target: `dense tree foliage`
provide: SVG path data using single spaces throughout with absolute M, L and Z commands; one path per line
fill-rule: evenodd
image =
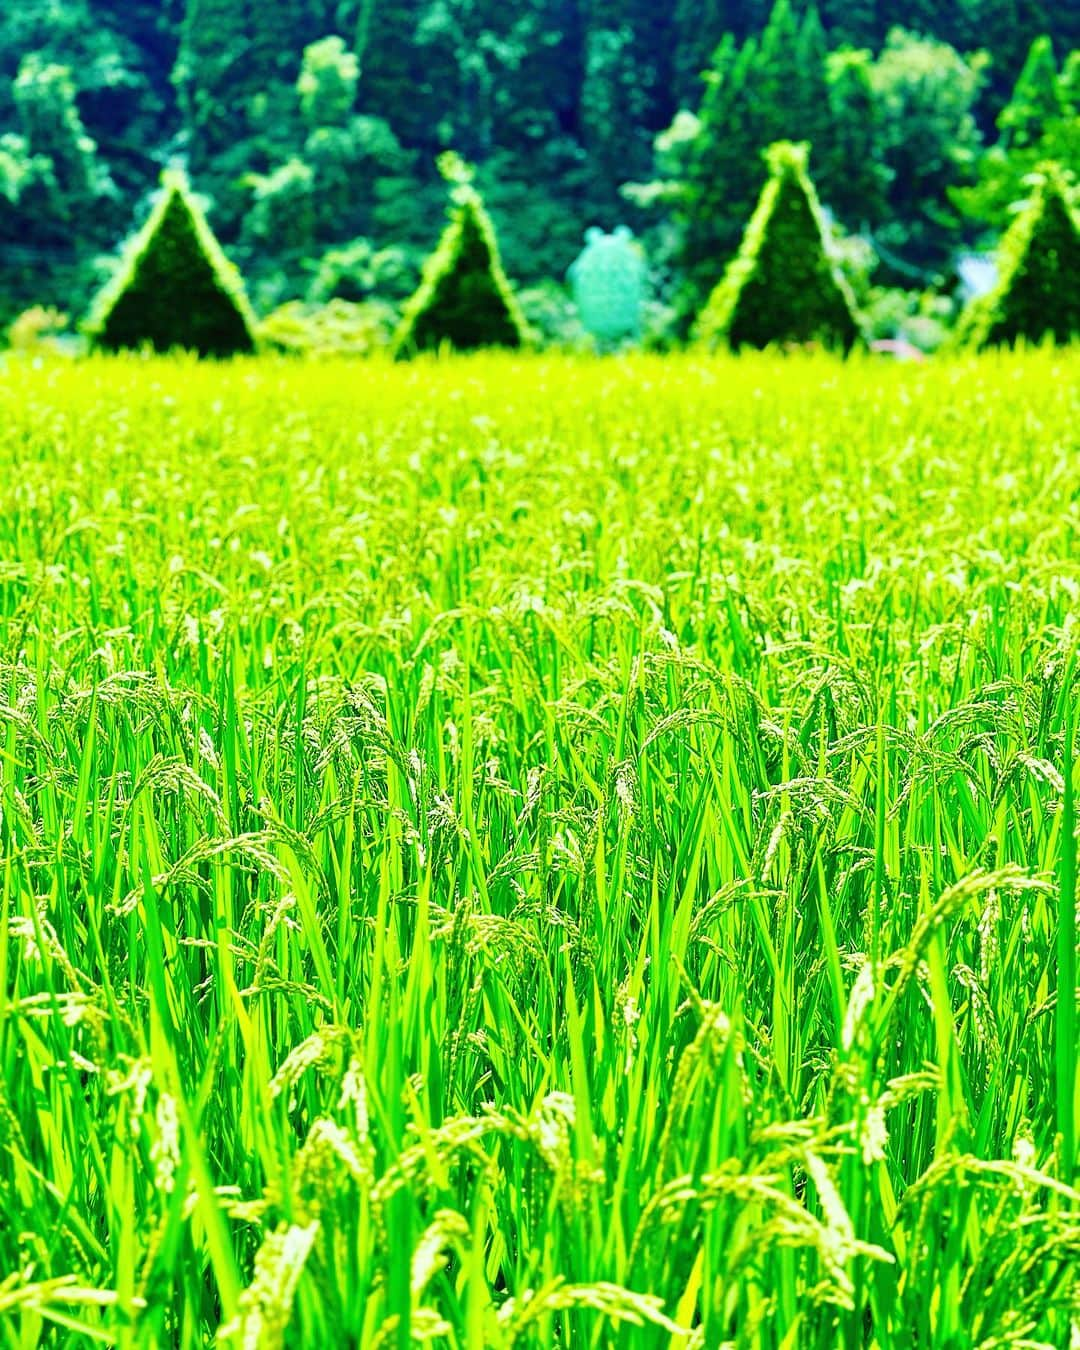
M 627 197 L 643 208 L 629 223 L 646 244 L 661 295 L 690 318 L 718 282 L 767 179 L 760 151 L 782 137 L 811 141 L 817 184 L 826 213 L 873 246 L 878 279 L 917 288 L 942 282 L 957 248 L 992 247 L 1036 162 L 1051 157 L 1076 176 L 1080 8 L 1035 0 L 753 0 L 383 0 L 20 0 L 0 14 L 0 316 L 36 300 L 80 307 L 99 282 L 98 261 L 170 164 L 183 163 L 208 201 L 214 231 L 248 274 L 260 309 L 312 298 L 326 255 L 394 256 L 394 299 L 415 282 L 443 208 L 437 156 L 452 148 L 477 165 L 477 183 L 497 225 L 509 271 L 527 286 L 564 278 L 586 228 L 628 219 Z
M 973 186 L 951 193 L 961 210 L 976 220 L 1004 229 L 1009 224 L 1014 204 L 1026 198 L 1026 185 L 1038 163 L 1049 161 L 1071 168 L 1074 184 L 1080 163 L 1080 52 L 1073 52 L 1060 74 L 1051 40 L 1045 36 L 1035 40 L 1009 101 L 997 119 L 998 137 L 980 162 L 978 182 Z
M 82 260 L 105 241 L 114 212 L 116 189 L 92 139 L 87 134 L 77 106 L 75 86 L 69 70 L 36 53 L 24 57 L 11 88 L 14 129 L 0 138 L 0 314 L 15 312 L 54 289 L 60 295 L 75 282 Z
M 834 140 L 825 36 L 817 9 L 812 5 L 800 15 L 790 0 L 777 0 L 760 40 L 752 37 L 738 50 L 730 39 L 721 44 L 708 75 L 697 127 L 684 145 L 685 166 L 674 170 L 681 184 L 675 217 L 680 230 L 678 260 L 683 282 L 679 300 L 685 320 L 693 316 L 710 293 L 737 246 L 767 178 L 762 150 L 781 139 L 808 139 L 828 153 L 822 155 L 822 190 L 829 201 L 831 186 L 846 194 L 852 176 L 863 172 Z

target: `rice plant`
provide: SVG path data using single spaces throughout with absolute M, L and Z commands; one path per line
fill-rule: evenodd
M 820 356 L 590 360 L 496 356 L 360 366 L 94 358 L 78 364 L 9 360 L 0 385 L 0 1346 L 159 1347 L 730 1347 L 734 1350 L 1067 1347 L 1080 1337 L 1075 783 L 1080 587 L 1080 372 L 1074 352 L 1041 350 L 906 367 Z

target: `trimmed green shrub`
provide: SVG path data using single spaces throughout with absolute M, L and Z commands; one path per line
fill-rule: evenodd
M 8 327 L 6 333 L 8 345 L 12 350 L 33 353 L 59 350 L 58 342 L 68 327 L 69 316 L 51 307 L 35 305 L 19 314 Z
M 333 299 L 323 306 L 294 301 L 282 305 L 264 319 L 259 327 L 260 346 L 285 354 L 315 358 L 372 356 L 389 348 L 397 316 L 393 306 L 378 300 L 368 300 L 359 304 L 340 299 Z
M 813 184 L 807 173 L 808 146 L 779 141 L 766 151 L 771 173 L 737 254 L 697 320 L 697 336 L 712 344 L 725 341 L 735 348 L 745 345 L 761 348 L 774 343 L 817 343 L 848 350 L 861 338 L 852 294 L 829 257 L 825 223 Z
M 256 322 L 245 295 L 239 273 L 225 257 L 183 175 L 171 171 L 163 176 L 163 192 L 145 225 L 127 249 L 117 271 L 95 302 L 85 329 L 95 345 L 111 350 L 149 346 L 159 352 L 185 348 L 204 356 L 223 357 L 254 351 Z
M 988 293 L 973 300 L 962 317 L 958 331 L 959 343 L 977 348 L 1014 343 L 1021 338 L 1035 343 L 1050 337 L 1062 344 L 1080 336 L 1080 229 L 1069 204 L 1060 170 L 1054 163 L 1040 166 L 1032 199 L 1003 237 L 998 253 L 998 281 Z
M 406 356 L 447 344 L 460 351 L 492 347 L 518 348 L 528 343 L 529 330 L 503 270 L 494 229 L 478 192 L 461 176 L 453 190 L 451 217 L 436 252 L 427 261 L 419 288 L 406 306 L 394 342 L 395 355 Z
M 583 327 L 577 307 L 568 291 L 556 281 L 549 278 L 532 287 L 523 288 L 518 294 L 519 303 L 529 329 L 532 341 L 540 348 L 585 352 L 594 346 L 591 337 Z

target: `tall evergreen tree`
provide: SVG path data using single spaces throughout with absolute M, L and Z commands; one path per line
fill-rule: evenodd
M 1062 69 L 1060 81 L 1060 89 L 1066 115 L 1080 119 L 1080 48 L 1070 52 Z
M 1032 41 L 1041 34 L 1053 34 L 1052 19 L 1057 12 L 1076 8 L 1071 5 L 1046 4 L 1041 0 L 966 0 L 960 11 L 969 10 L 972 22 L 960 32 L 944 30 L 938 34 L 934 25 L 924 26 L 923 31 L 938 35 L 964 51 L 984 50 L 992 55 L 986 77 L 985 100 L 988 112 L 993 115 L 1004 105 L 1023 67 Z M 901 20 L 908 28 L 914 25 Z
M 851 230 L 877 224 L 885 214 L 885 198 L 889 174 L 879 158 L 880 112 L 873 86 L 873 62 L 869 51 L 845 48 L 830 55 L 827 62 L 827 77 L 830 118 L 830 133 L 815 158 L 825 200 L 841 222 Z
M 653 0 L 638 0 L 639 15 L 635 25 L 637 44 L 650 79 L 650 96 L 646 116 L 646 128 L 650 135 L 655 135 L 668 125 L 679 107 L 675 91 L 675 46 L 677 33 L 674 14 L 671 3 L 658 4 Z
M 727 16 L 727 29 L 740 43 L 752 36 L 759 36 L 767 23 L 775 0 L 726 0 L 725 5 Z
M 737 245 L 767 177 L 762 151 L 772 142 L 809 133 L 823 143 L 828 141 L 830 117 L 825 67 L 825 35 L 816 9 L 811 8 L 799 22 L 790 0 L 776 0 L 760 42 L 750 39 L 739 49 L 728 39 L 717 49 L 699 114 L 699 128 L 688 158 L 685 180 L 676 211 L 680 240 L 676 256 L 684 282 L 678 306 L 683 323 L 700 309 Z
M 582 107 L 583 138 L 607 206 L 614 206 L 620 185 L 647 175 L 651 163 L 653 138 L 669 123 L 678 106 L 674 86 L 675 22 L 671 7 L 646 0 L 587 0 L 587 22 Z
M 600 198 L 606 204 L 615 204 L 620 184 L 647 174 L 651 153 L 651 139 L 644 130 L 647 93 L 641 82 L 641 73 L 636 63 L 633 35 L 626 26 L 615 28 L 593 28 L 588 33 L 586 43 L 585 77 L 582 96 L 582 127 L 584 143 L 589 155 Z
M 305 47 L 323 35 L 324 8 L 320 0 L 185 0 L 175 78 L 180 93 L 190 161 L 198 171 L 212 170 L 214 161 L 256 132 L 273 139 L 279 134 L 283 110 L 291 105 L 291 93 Z
M 157 173 L 157 147 L 176 132 L 177 93 L 170 77 L 176 62 L 178 46 L 177 0 L 85 0 L 90 24 L 89 49 L 85 54 L 74 51 L 63 59 L 76 73 L 80 113 L 102 156 L 108 159 L 111 176 L 125 189 L 141 193 Z
M 54 302 L 66 309 L 82 304 L 89 282 L 83 260 L 105 243 L 115 209 L 115 188 L 79 115 L 72 72 L 35 53 L 23 59 L 12 88 L 14 130 L 0 136 L 0 329 L 21 310 L 37 302 Z
M 248 100 L 251 88 L 247 64 L 249 49 L 246 6 L 233 0 L 186 0 L 176 69 L 173 75 L 179 91 L 191 166 L 197 171 L 209 169 L 224 150 L 247 135 Z
M 271 83 L 291 86 L 297 77 L 303 53 L 308 46 L 326 35 L 330 14 L 323 0 L 236 0 L 238 7 L 247 9 L 249 30 L 249 70 L 253 83 L 257 80 L 264 89 Z
M 677 0 L 674 13 L 676 42 L 673 65 L 676 98 L 681 106 L 696 108 L 701 101 L 703 77 L 711 64 L 717 48 L 729 30 L 729 5 L 723 0 Z
M 819 147 L 829 138 L 830 122 L 826 76 L 827 43 L 817 8 L 812 3 L 800 20 L 790 0 L 776 0 L 768 23 L 756 49 L 747 90 L 754 165 L 754 195 L 764 182 L 763 148 L 782 139 L 798 137 Z
M 425 68 L 418 35 L 427 6 L 423 0 L 362 0 L 355 49 L 360 62 L 359 105 L 368 114 L 388 119 L 403 142 L 420 150 L 435 151 L 439 146 L 439 125 L 443 115 L 440 91 L 432 85 L 430 69 Z
M 882 33 L 882 27 L 877 0 L 820 0 L 822 18 L 833 46 L 844 45 L 856 48 L 873 48 L 877 46 Z
M 833 122 L 827 77 L 828 44 L 817 6 L 811 3 L 800 24 L 795 46 L 795 59 L 798 71 L 798 81 L 793 92 L 795 106 L 787 117 L 785 134 L 810 142 L 816 163 L 833 135 Z M 832 182 L 824 183 L 819 173 L 818 187 L 826 189 L 826 201 L 833 186 Z
M 548 95 L 561 133 L 567 137 L 580 138 L 582 125 L 581 118 L 582 93 L 585 79 L 585 61 L 587 30 L 587 0 L 549 0 L 550 21 L 547 52 L 551 55 L 547 78 Z
M 755 167 L 755 131 L 751 115 L 750 90 L 756 55 L 756 43 L 751 39 L 739 49 L 729 37 L 718 49 L 706 81 L 706 90 L 698 118 L 698 129 L 689 148 L 684 179 L 676 204 L 676 223 L 680 237 L 676 256 L 683 283 L 677 304 L 683 324 L 688 325 L 722 275 L 725 263 L 738 245 L 743 223 L 752 212 L 758 174 Z
M 652 0 L 585 0 L 589 33 L 622 33 L 626 61 L 635 74 L 638 84 L 638 102 L 643 129 L 648 133 L 656 133 L 669 124 L 677 107 L 674 85 L 674 64 L 677 35 L 676 17 L 671 4 L 657 4 Z
M 952 196 L 965 214 L 998 230 L 1007 226 L 1015 204 L 1026 198 L 1029 176 L 1042 160 L 1055 160 L 1075 172 L 1080 170 L 1080 119 L 1070 106 L 1066 83 L 1058 77 L 1051 40 L 1044 35 L 1034 41 L 1011 98 L 998 118 L 999 140 L 979 161 L 979 180 L 973 187 L 954 190 Z
M 1051 39 L 1044 34 L 1033 42 L 1011 98 L 998 119 L 1002 148 L 1006 150 L 1024 150 L 1037 146 L 1045 135 L 1049 125 L 1064 115 L 1065 106 Z
M 579 30 L 581 14 L 576 5 L 570 12 L 571 27 L 562 41 L 554 24 L 549 0 L 518 0 L 511 6 L 499 0 L 472 0 L 471 4 L 447 5 L 445 23 L 423 25 L 425 63 L 433 59 L 440 89 L 444 91 L 444 119 L 455 144 L 466 147 L 473 156 L 487 158 L 503 150 L 532 157 L 562 132 L 571 99 L 580 99 L 584 57 L 584 29 Z M 551 52 L 554 47 L 568 62 L 566 69 L 552 69 Z
M 755 132 L 760 139 L 758 150 L 780 139 L 790 127 L 792 134 L 800 134 L 789 124 L 806 111 L 804 93 L 806 74 L 800 66 L 799 25 L 790 0 L 776 0 L 769 20 L 756 50 L 752 79 L 748 88 Z

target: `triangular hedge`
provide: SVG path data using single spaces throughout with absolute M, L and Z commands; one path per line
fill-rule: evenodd
M 462 351 L 490 347 L 520 348 L 528 342 L 529 330 L 502 267 L 494 229 L 478 192 L 466 182 L 455 187 L 450 219 L 438 247 L 426 263 L 419 288 L 407 304 L 394 340 L 395 355 L 405 356 L 447 345 Z
M 828 256 L 826 227 L 815 190 L 807 174 L 807 145 L 778 142 L 766 151 L 771 174 L 745 232 L 740 249 L 710 297 L 697 323 L 697 336 L 709 343 L 726 342 L 736 348 L 746 345 L 760 348 L 775 343 L 820 343 L 847 351 L 861 338 L 853 297 Z
M 998 281 L 988 293 L 972 301 L 962 317 L 958 331 L 959 343 L 977 348 L 1014 343 L 1019 339 L 1037 343 L 1052 335 L 1055 342 L 1063 344 L 1080 337 L 1080 228 L 1067 200 L 1067 195 L 1058 166 L 1044 163 L 1038 171 L 1033 197 L 1003 237 L 998 254 Z
M 256 323 L 237 270 L 225 257 L 183 175 L 172 170 L 162 177 L 163 191 L 147 222 L 125 252 L 116 273 L 97 298 L 85 327 L 94 345 L 110 350 L 148 346 L 160 352 L 186 348 L 203 356 L 224 357 L 254 351 Z

